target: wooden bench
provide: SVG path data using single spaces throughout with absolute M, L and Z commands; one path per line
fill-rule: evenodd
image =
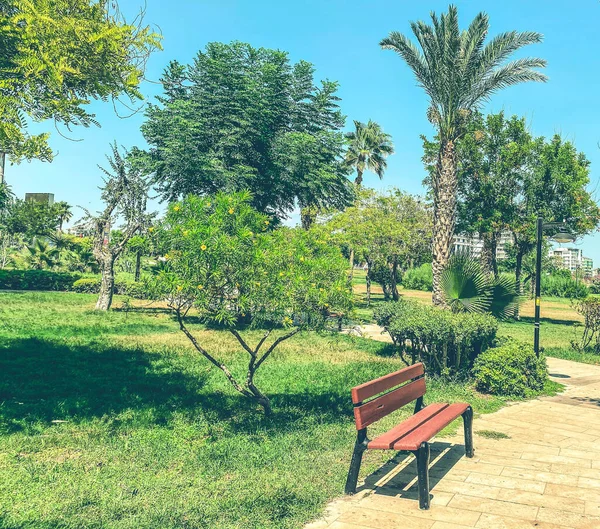
M 419 494 L 419 508 L 428 510 L 430 503 L 428 470 L 430 453 L 429 441 L 447 425 L 460 416 L 463 416 L 466 456 L 470 458 L 474 455 L 472 432 L 473 411 L 470 405 L 465 403 L 436 403 L 425 406 L 423 400 L 426 390 L 423 363 L 419 363 L 377 379 L 355 387 L 351 390 L 357 433 L 357 437 L 345 488 L 346 495 L 355 493 L 363 452 L 368 449 L 407 451 L 411 452 L 416 456 Z M 413 401 L 416 401 L 413 415 L 387 432 L 369 441 L 367 435 L 367 427 Z

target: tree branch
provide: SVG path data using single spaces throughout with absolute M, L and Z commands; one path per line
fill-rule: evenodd
M 180 326 L 180 330 L 185 334 L 196 349 L 199 352 L 214 365 L 222 371 L 235 389 L 240 393 L 247 397 L 252 398 L 255 396 L 240 385 L 226 366 L 213 357 L 203 348 L 199 344 L 196 339 L 185 326 L 179 308 L 176 311 L 177 318 Z
M 265 353 L 257 362 L 255 368 L 255 372 L 278 345 L 282 342 L 290 338 L 300 331 L 299 327 L 291 332 L 278 338 L 268 349 Z

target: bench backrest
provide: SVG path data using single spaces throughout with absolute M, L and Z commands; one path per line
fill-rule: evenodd
M 424 374 L 424 367 L 422 363 L 418 363 L 401 370 L 352 388 L 352 398 L 357 431 L 362 429 L 386 416 L 425 394 L 426 388 Z

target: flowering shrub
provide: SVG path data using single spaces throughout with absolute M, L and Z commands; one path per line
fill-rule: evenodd
M 254 374 L 279 343 L 303 329 L 313 329 L 322 327 L 330 313 L 345 314 L 351 307 L 351 292 L 347 277 L 345 260 L 337 248 L 316 231 L 282 228 L 272 230 L 269 217 L 254 210 L 249 204 L 250 194 L 245 191 L 231 195 L 221 194 L 211 197 L 190 196 L 183 201 L 171 205 L 164 221 L 156 226 L 151 234 L 154 246 L 162 252 L 165 263 L 151 284 L 151 294 L 156 299 L 165 299 L 176 314 L 180 327 L 198 351 L 223 372 L 237 391 L 261 404 L 268 413 L 270 407 L 268 399 L 254 385 Z M 234 378 L 229 369 L 204 349 L 186 325 L 186 318 L 193 313 L 203 321 L 224 326 L 233 334 L 250 357 L 246 383 L 240 383 Z M 263 328 L 265 333 L 257 345 L 251 346 L 241 334 L 244 329 Z M 268 348 L 266 342 L 272 334 L 277 337 Z

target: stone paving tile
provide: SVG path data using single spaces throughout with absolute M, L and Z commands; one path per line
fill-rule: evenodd
M 526 521 L 521 519 L 509 517 L 493 515 L 483 513 L 475 526 L 478 529 L 574 529 L 563 525 L 557 525 L 550 523 L 535 521 Z
M 419 510 L 414 456 L 396 457 L 368 478 L 357 495 L 338 499 L 330 504 L 323 518 L 309 525 L 306 529 L 600 529 L 600 383 L 600 367 L 549 358 L 550 373 L 567 375 L 556 380 L 566 385 L 565 391 L 558 396 L 511 404 L 495 413 L 476 418 L 474 424 L 476 458 L 465 459 L 462 435 L 433 441 L 430 472 L 431 508 L 427 511 Z M 510 438 L 494 440 L 476 435 L 482 429 L 505 433 Z

